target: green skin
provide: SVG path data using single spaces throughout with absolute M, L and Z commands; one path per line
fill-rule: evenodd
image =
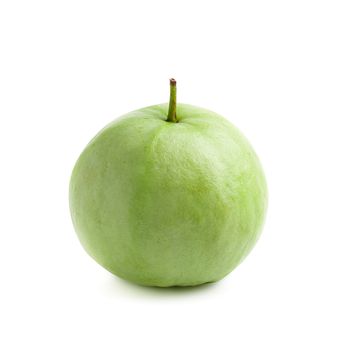
M 73 222 L 80 241 L 88 253 L 100 264 L 115 275 L 142 285 L 165 287 L 172 286 L 191 286 L 219 280 L 233 270 L 248 254 L 258 239 L 263 224 L 267 203 L 267 188 L 261 165 L 250 144 L 234 126 L 216 113 L 190 105 L 179 104 L 167 121 L 168 104 L 162 104 L 131 112 L 108 125 L 90 142 L 77 161 L 70 181 L 70 205 Z

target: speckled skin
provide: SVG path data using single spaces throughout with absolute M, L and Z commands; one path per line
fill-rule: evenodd
M 70 205 L 73 222 L 80 241 L 86 250 L 98 263 L 117 276 L 143 285 L 158 286 L 187 286 L 217 281 L 233 270 L 248 254 L 258 239 L 263 224 L 267 203 L 267 192 L 265 180 L 259 160 L 246 139 L 231 123 L 215 113 L 201 108 L 182 104 L 177 105 L 178 123 L 167 122 L 168 103 L 132 112 L 114 121 L 103 129 L 88 145 L 80 156 L 73 170 L 70 185 Z

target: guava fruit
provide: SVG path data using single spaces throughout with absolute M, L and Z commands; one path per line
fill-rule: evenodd
M 169 103 L 152 106 L 131 112 L 110 123 L 95 136 L 80 155 L 73 170 L 70 183 L 70 208 L 73 223 L 82 246 L 100 265 L 119 277 L 142 285 L 163 287 L 172 286 L 192 286 L 220 280 L 234 269 L 249 253 L 259 237 L 264 220 L 267 204 L 267 188 L 262 168 L 257 156 L 246 138 L 228 121 L 212 111 L 186 104 L 176 104 L 176 82 L 172 79 Z

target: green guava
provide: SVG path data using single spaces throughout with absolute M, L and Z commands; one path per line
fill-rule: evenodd
M 259 160 L 245 137 L 228 121 L 212 111 L 185 104 L 176 104 L 176 83 L 171 79 L 171 95 L 169 103 L 144 108 L 127 114 L 109 124 L 92 139 L 80 156 L 74 168 L 70 183 L 70 205 L 72 220 L 78 236 L 85 250 L 100 264 L 115 275 L 142 285 L 166 287 L 171 286 L 191 286 L 219 280 L 229 273 L 247 256 L 259 237 L 264 220 L 267 204 L 267 189 L 264 175 Z

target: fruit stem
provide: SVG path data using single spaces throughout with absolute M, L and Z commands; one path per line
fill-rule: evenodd
M 170 80 L 170 96 L 168 113 L 167 120 L 168 122 L 172 122 L 176 123 L 177 122 L 176 113 L 176 80 L 172 78 Z

